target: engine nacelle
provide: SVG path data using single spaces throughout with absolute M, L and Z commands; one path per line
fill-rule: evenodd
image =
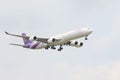
M 54 38 L 50 38 L 50 40 L 49 38 L 47 42 L 52 44 L 53 43 L 57 40 Z
M 82 47 L 83 45 L 83 43 L 82 42 L 72 41 L 71 41 L 69 45 L 71 46 L 78 47 Z
M 32 36 L 29 38 L 30 41 L 34 41 L 38 38 L 36 36 Z

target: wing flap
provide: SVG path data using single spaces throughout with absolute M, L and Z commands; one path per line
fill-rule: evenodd
M 48 39 L 50 38 L 36 38 L 36 41 L 40 41 L 46 43 L 48 43 Z

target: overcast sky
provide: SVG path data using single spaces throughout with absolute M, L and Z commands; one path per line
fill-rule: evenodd
M 0 80 L 120 80 L 120 46 L 119 48 L 120 42 L 120 0 L 1 0 L 0 3 L 0 59 Z M 47 51 L 43 49 L 39 50 L 35 50 L 25 49 L 21 47 L 10 46 L 9 43 L 16 43 L 23 44 L 22 39 L 5 35 L 3 31 L 7 31 L 13 33 L 20 34 L 24 32 L 29 35 L 35 35 L 41 37 L 47 37 L 62 33 L 82 27 L 87 27 L 92 28 L 94 32 L 89 36 L 88 42 L 83 39 L 77 39 L 81 42 L 84 42 L 84 46 L 81 48 L 68 47 L 64 47 L 64 50 L 61 52 L 50 50 Z

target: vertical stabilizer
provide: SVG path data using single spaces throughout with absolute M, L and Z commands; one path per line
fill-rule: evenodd
M 30 43 L 32 42 L 28 40 L 30 39 L 23 38 L 24 44 L 26 45 Z M 24 33 L 22 33 L 22 36 L 26 36 L 26 34 Z

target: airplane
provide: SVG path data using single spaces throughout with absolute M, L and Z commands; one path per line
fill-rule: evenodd
M 40 49 L 45 48 L 47 50 L 50 48 L 54 50 L 57 48 L 54 46 L 59 46 L 58 51 L 59 51 L 63 50 L 63 46 L 66 45 L 77 47 L 78 47 L 78 48 L 83 46 L 83 42 L 74 41 L 76 40 L 74 39 L 83 38 L 84 36 L 85 40 L 88 40 L 88 35 L 89 35 L 93 32 L 92 29 L 88 28 L 89 27 L 85 27 L 83 28 L 82 28 L 75 30 L 65 33 L 57 35 L 47 38 L 42 38 L 34 36 L 28 36 L 24 33 L 21 34 L 23 35 L 10 34 L 12 33 L 4 32 L 8 35 L 18 37 L 23 38 L 24 44 L 25 45 L 16 44 L 12 43 L 11 45 L 20 46 L 24 48 L 35 49 Z

